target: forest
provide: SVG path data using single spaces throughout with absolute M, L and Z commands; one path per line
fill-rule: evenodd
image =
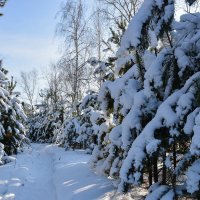
M 164 200 L 195 199 L 200 200 L 200 0 L 87 0 L 64 0 L 56 16 L 59 21 L 55 29 L 55 34 L 62 42 L 60 49 L 60 56 L 56 62 L 50 64 L 47 71 L 41 76 L 40 72 L 34 69 L 29 71 L 20 71 L 19 82 L 12 76 L 12 72 L 7 70 L 2 57 L 0 64 L 0 200 L 12 199 L 21 200 L 69 200 L 118 199 L 124 200 L 129 199 Z M 20 166 L 19 162 L 24 163 L 23 152 L 30 151 L 31 145 L 38 153 L 43 147 L 47 149 L 48 158 L 40 158 L 50 166 L 50 157 L 60 162 L 61 158 L 70 159 L 62 162 L 63 166 L 71 159 L 75 162 L 74 157 L 81 160 L 86 156 L 87 162 L 83 169 L 83 173 L 87 172 L 94 176 L 101 177 L 110 184 L 101 195 L 111 190 L 115 192 L 110 196 L 103 197 L 87 196 L 65 196 L 64 188 L 57 190 L 57 197 L 30 197 L 29 199 L 18 196 L 16 190 L 9 197 L 7 188 L 2 181 L 6 170 L 12 170 L 7 166 Z M 76 173 L 75 169 L 71 172 L 64 170 L 58 172 L 58 165 L 55 170 L 54 179 L 59 180 L 65 174 L 73 179 L 70 173 Z M 0 8 L 6 7 L 7 0 L 0 0 Z M 4 20 L 5 13 L 1 12 L 0 20 Z M 39 154 L 33 154 L 35 163 Z M 93 192 L 98 192 L 101 187 L 96 187 Z M 41 164 L 38 157 L 38 169 Z M 79 180 L 84 182 L 84 177 Z

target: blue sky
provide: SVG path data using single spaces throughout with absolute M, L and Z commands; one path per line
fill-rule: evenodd
M 58 50 L 59 43 L 57 38 L 55 36 L 55 29 L 58 19 L 56 19 L 56 15 L 60 9 L 61 3 L 66 0 L 33 0 L 35 1 L 27 0 L 8 0 L 7 4 L 2 10 L 4 16 L 0 18 L 0 58 L 3 59 L 4 65 L 10 72 L 10 75 L 13 75 L 18 78 L 21 71 L 29 71 L 34 68 L 35 68 L 41 71 L 48 67 L 49 64 L 57 59 L 59 55 Z M 88 0 L 88 2 L 92 3 L 92 0 Z
M 55 19 L 56 14 L 59 10 L 62 0 L 36 0 L 32 1 L 28 0 L 8 0 L 7 4 L 2 10 L 4 16 L 0 18 L 0 57 L 3 59 L 4 65 L 9 71 L 13 76 L 19 76 L 20 71 L 29 71 L 34 68 L 41 70 L 48 67 L 49 63 L 54 61 L 58 56 L 58 42 L 55 37 L 55 28 L 58 20 Z

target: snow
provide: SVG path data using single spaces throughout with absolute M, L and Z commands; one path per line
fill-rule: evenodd
M 174 192 L 175 191 L 171 190 L 168 192 L 163 196 L 162 196 L 161 200 L 169 200 L 174 198 Z
M 151 64 L 148 68 L 148 69 L 145 74 L 145 79 L 146 79 L 144 83 L 145 85 L 145 94 L 149 97 L 151 94 L 151 87 L 152 89 L 151 82 L 155 83 L 154 84 L 154 87 L 162 87 L 163 82 L 162 81 L 162 69 L 163 63 L 167 54 L 169 53 L 169 50 L 167 49 L 163 49 L 159 54 L 156 59 L 152 56 L 152 61 L 149 63 Z M 153 61 L 154 58 L 154 63 Z
M 165 165 L 168 169 L 169 168 L 173 165 L 172 164 L 170 160 L 170 157 L 167 157 L 165 161 Z
M 156 200 L 160 199 L 160 198 L 163 194 L 164 193 L 167 191 L 168 191 L 168 186 L 166 186 L 162 185 L 158 187 L 149 195 L 148 196 L 146 199 L 147 200 Z
M 134 58 L 135 57 L 127 52 L 129 51 L 125 51 L 121 56 L 120 54 L 117 60 L 116 59 L 116 63 L 115 70 L 116 74 L 119 74 L 120 71 L 123 67 L 124 66 L 128 63 L 131 62 L 129 63 L 133 63 Z
M 108 200 L 114 193 L 114 188 L 110 180 L 97 175 L 92 172 L 87 163 L 91 156 L 86 154 L 82 151 L 66 151 L 62 148 L 57 147 L 57 145 L 39 144 L 32 144 L 32 147 L 28 148 L 22 153 L 16 156 L 16 161 L 2 166 L 0 166 L 0 199 L 3 200 L 48 200 L 77 200 L 86 200 L 99 199 Z
M 55 190 L 52 179 L 53 168 L 52 167 L 52 161 L 50 157 L 46 155 L 45 149 L 41 146 L 34 146 L 34 149 L 29 149 L 23 154 L 17 155 L 16 161 L 0 167 L 0 184 L 1 182 L 0 189 L 0 199 L 10 199 L 23 200 L 27 199 L 31 200 L 38 199 L 45 199 L 54 200 L 56 196 Z
M 121 46 L 119 50 L 118 49 L 118 54 L 122 53 L 124 50 L 129 48 L 129 46 L 133 46 L 137 47 L 139 45 L 140 41 L 140 37 L 142 30 L 143 27 L 142 26 L 144 22 L 148 20 L 148 19 L 151 14 L 152 8 L 154 4 L 154 1 L 152 0 L 147 0 L 149 1 L 144 1 L 139 11 L 134 17 L 130 23 L 127 30 L 126 31 L 122 38 L 121 42 Z
M 146 147 L 147 152 L 150 156 L 151 155 L 155 152 L 156 152 L 157 149 L 161 142 L 160 140 L 155 139 L 151 141 L 150 141 L 148 145 Z
M 158 42 L 155 32 L 151 30 L 149 30 L 149 33 L 151 44 L 150 46 L 153 48 L 156 48 L 158 46 Z
M 197 107 L 194 111 L 187 116 L 187 120 L 185 124 L 184 129 L 185 134 L 186 134 L 188 135 L 192 133 L 194 125 L 195 125 L 195 118 L 198 113 L 199 113 L 200 109 L 198 108 Z
M 112 143 L 118 146 L 121 146 L 121 140 L 119 139 L 121 136 L 122 129 L 121 125 L 114 127 L 110 133 L 109 136 L 110 141 L 112 141 Z
M 200 175 L 200 167 L 199 169 L 200 164 L 200 160 L 199 159 L 195 161 L 192 165 L 192 166 L 189 167 L 187 174 L 187 181 L 186 183 L 187 191 L 192 194 L 193 193 L 197 191 L 199 191 Z
M 200 127 L 200 114 L 199 112 L 195 119 L 195 124 L 193 128 L 194 136 L 193 134 L 192 142 L 190 147 L 190 151 L 192 155 L 196 155 L 199 156 L 200 154 L 200 150 L 199 152 L 200 146 L 200 142 L 199 144 L 200 138 L 200 133 L 199 135 Z

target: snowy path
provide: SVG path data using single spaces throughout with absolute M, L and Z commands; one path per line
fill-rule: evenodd
M 90 157 L 82 152 L 77 152 L 67 151 L 54 145 L 34 144 L 31 149 L 27 149 L 24 153 L 16 155 L 18 156 L 16 161 L 0 167 L 0 200 L 72 200 L 89 200 L 102 199 L 106 200 L 110 199 L 114 192 L 114 189 L 110 181 L 103 177 L 95 175 L 89 168 L 87 163 Z

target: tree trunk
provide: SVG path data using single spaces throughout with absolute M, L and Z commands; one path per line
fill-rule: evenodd
M 153 185 L 152 184 L 153 179 L 152 174 L 152 163 L 150 158 L 148 156 L 147 161 L 148 176 L 149 186 Z
M 158 168 L 157 164 L 158 158 L 156 156 L 153 158 L 153 162 L 154 174 L 154 181 L 155 183 L 158 182 Z
M 163 163 L 162 176 L 162 184 L 165 185 L 166 183 L 166 176 L 167 170 L 165 162 L 166 160 L 166 152 L 164 152 L 163 155 Z
M 173 148 L 173 160 L 174 170 L 176 167 L 176 139 L 174 139 Z M 176 175 L 177 174 L 173 173 L 172 178 L 172 184 L 175 195 L 174 199 L 177 199 L 175 191 L 176 183 Z

